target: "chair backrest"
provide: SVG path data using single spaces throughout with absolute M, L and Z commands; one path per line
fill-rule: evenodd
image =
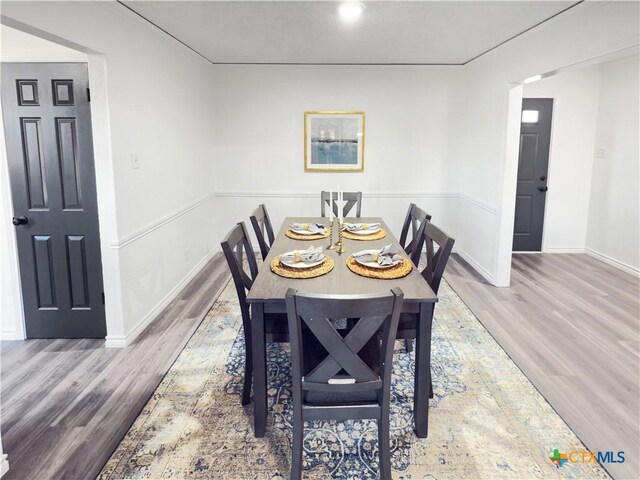
M 454 244 L 456 241 L 430 222 L 426 220 L 418 249 L 418 256 L 422 251 L 423 243 L 426 247 L 426 256 L 427 266 L 422 270 L 422 275 L 429 284 L 434 293 L 438 293 L 439 286 Z M 434 245 L 439 247 L 436 252 Z
M 289 289 L 286 295 L 286 302 L 292 354 L 292 380 L 296 390 L 332 392 L 337 394 L 376 390 L 389 391 L 394 343 L 403 300 L 403 292 L 398 288 L 393 288 L 390 293 L 369 295 L 343 295 L 339 296 L 312 294 L 302 294 L 293 289 Z M 303 377 L 304 359 L 309 352 L 304 351 L 302 337 L 302 323 L 307 327 L 309 331 L 326 351 L 326 357 Z M 357 353 L 373 339 L 376 348 L 380 348 L 378 365 L 368 365 Z M 355 324 L 344 337 L 336 330 L 331 320 L 343 318 L 357 319 Z M 382 329 L 382 344 L 377 340 L 376 333 Z
M 246 293 L 251 287 L 258 273 L 258 268 L 254 252 L 244 222 L 240 222 L 230 231 L 221 243 L 221 246 L 233 278 L 237 293 L 243 317 L 243 322 L 250 322 L 249 307 L 246 301 Z M 249 268 L 249 272 L 245 271 L 244 260 L 245 256 Z
M 345 202 L 343 209 L 343 217 L 347 217 L 355 205 L 356 211 L 355 217 L 361 217 L 362 192 L 343 192 L 343 198 Z M 337 203 L 338 196 L 338 192 L 332 192 L 332 200 L 329 199 L 329 192 L 325 191 L 321 191 L 321 217 L 326 217 L 326 206 L 329 205 L 332 209 L 335 216 L 339 216 Z
M 420 242 L 420 238 L 425 220 L 430 221 L 432 217 L 425 211 L 411 202 L 404 221 L 399 242 L 402 247 L 416 265 L 418 264 L 419 256 L 421 252 L 417 247 Z M 411 239 L 408 241 L 409 230 L 411 230 Z
M 257 238 L 263 260 L 265 260 L 269 252 L 271 246 L 274 242 L 274 235 L 272 225 L 265 205 L 261 204 L 254 210 L 250 216 L 250 220 Z

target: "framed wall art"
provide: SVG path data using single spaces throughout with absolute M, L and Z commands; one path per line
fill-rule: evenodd
M 307 111 L 304 118 L 305 171 L 331 172 L 350 171 L 362 171 L 364 167 L 365 119 L 365 113 L 357 111 Z

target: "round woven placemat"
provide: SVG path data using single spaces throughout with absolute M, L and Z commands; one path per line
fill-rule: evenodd
M 288 278 L 302 279 L 318 277 L 329 272 L 334 268 L 335 264 L 334 260 L 330 256 L 325 256 L 323 263 L 317 266 L 303 269 L 292 268 L 284 265 L 280 262 L 280 256 L 276 256 L 272 261 L 270 266 L 272 271 L 277 275 Z
M 296 233 L 289 229 L 286 229 L 285 235 L 290 238 L 298 240 L 316 240 L 326 238 L 328 238 L 330 234 L 330 229 L 325 229 L 325 234 L 319 234 L 321 233 L 310 235 L 305 235 Z
M 368 235 L 360 235 L 356 234 L 346 231 L 346 230 L 342 232 L 343 238 L 354 240 L 364 241 L 371 240 L 376 240 L 384 238 L 387 234 L 386 230 L 381 228 L 380 230 L 372 234 Z
M 409 274 L 412 270 L 413 264 L 409 259 L 405 258 L 404 262 L 393 267 L 385 269 L 377 269 L 364 266 L 356 262 L 356 261 L 351 255 L 346 262 L 348 268 L 353 272 L 359 275 L 366 277 L 380 279 L 394 279 L 401 278 Z

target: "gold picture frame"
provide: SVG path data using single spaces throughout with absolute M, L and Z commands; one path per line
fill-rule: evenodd
M 365 120 L 365 111 L 305 111 L 304 116 L 304 163 L 305 171 L 314 172 L 355 172 L 364 170 Z

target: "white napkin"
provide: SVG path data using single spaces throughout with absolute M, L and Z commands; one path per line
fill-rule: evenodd
M 322 247 L 316 247 L 310 246 L 307 250 L 299 252 L 284 254 L 280 256 L 280 261 L 284 264 L 288 264 L 301 262 L 308 263 L 314 263 L 324 259 L 326 257 L 322 252 Z
M 369 224 L 363 223 L 343 223 L 343 229 L 350 232 L 365 231 L 377 231 L 380 227 L 381 223 L 373 223 Z
M 315 223 L 307 223 L 309 224 L 301 223 L 291 223 L 290 226 L 291 230 L 296 230 L 301 231 L 305 230 L 314 233 L 325 234 L 325 229 L 324 225 Z
M 398 250 L 390 244 L 385 246 L 378 252 L 365 252 L 365 251 L 354 253 L 352 256 L 362 262 L 377 262 L 381 266 L 394 266 L 403 262 L 404 258 L 400 255 Z

